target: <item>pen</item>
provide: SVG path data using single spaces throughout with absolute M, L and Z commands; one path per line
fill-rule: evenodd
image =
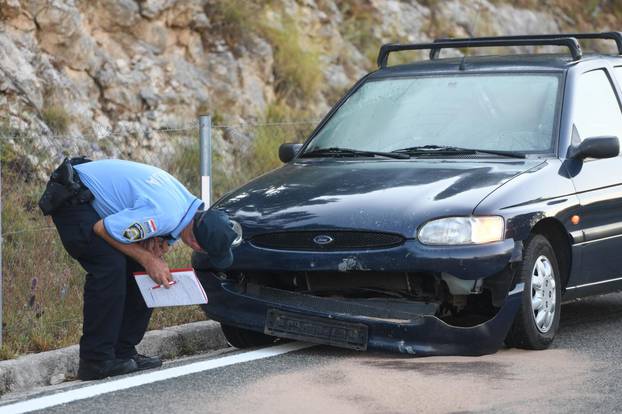
M 151 287 L 152 290 L 155 289 L 161 288 L 165 286 L 163 285 L 155 285 L 157 286 Z M 172 281 L 168 283 L 169 286 L 173 286 L 172 285 L 176 284 L 176 281 Z

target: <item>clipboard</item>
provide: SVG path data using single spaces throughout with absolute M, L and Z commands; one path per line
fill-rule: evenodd
M 207 296 L 192 267 L 182 269 L 171 269 L 171 273 L 173 281 L 168 289 L 156 284 L 146 272 L 138 272 L 134 273 L 135 280 L 148 308 L 180 306 L 194 305 L 199 304 L 207 304 L 208 300 Z

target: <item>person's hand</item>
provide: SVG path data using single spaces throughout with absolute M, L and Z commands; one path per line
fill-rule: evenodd
M 140 241 L 139 244 L 141 247 L 149 251 L 151 254 L 155 255 L 155 254 L 152 249 L 152 244 L 153 239 L 148 239 L 146 240 Z
M 144 267 L 146 272 L 156 284 L 160 285 L 167 289 L 170 287 L 169 283 L 173 281 L 172 275 L 171 275 L 169 267 L 165 261 L 158 257 L 152 256 L 145 264 L 144 262 Z
M 147 250 L 152 254 L 157 257 L 161 257 L 165 255 L 168 251 L 170 246 L 167 241 L 158 237 L 154 237 L 156 238 L 151 238 L 140 242 L 141 246 Z
M 157 238 L 157 240 L 163 257 L 169 251 L 170 247 L 170 246 L 167 240 L 161 238 Z

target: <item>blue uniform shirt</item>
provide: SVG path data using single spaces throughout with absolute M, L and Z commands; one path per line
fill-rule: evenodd
M 134 162 L 121 160 L 100 160 L 74 166 L 82 182 L 94 195 L 93 207 L 104 220 L 104 227 L 111 237 L 124 244 L 140 241 L 158 236 L 171 238 L 171 243 L 180 238 L 180 233 L 192 220 L 196 212 L 204 204 L 186 189 L 177 179 L 159 168 Z

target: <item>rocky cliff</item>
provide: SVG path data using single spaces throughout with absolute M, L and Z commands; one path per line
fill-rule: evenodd
M 98 140 L 113 131 L 154 130 L 193 123 L 199 113 L 213 113 L 223 123 L 260 122 L 276 112 L 283 118 L 319 117 L 358 78 L 372 67 L 378 45 L 391 41 L 426 41 L 436 36 L 450 35 L 461 36 L 590 30 L 616 30 L 619 8 L 615 1 L 551 0 L 547 1 L 437 0 L 264 0 L 0 0 L 0 121 L 4 131 L 32 131 L 42 136 L 62 135 L 75 140 Z

